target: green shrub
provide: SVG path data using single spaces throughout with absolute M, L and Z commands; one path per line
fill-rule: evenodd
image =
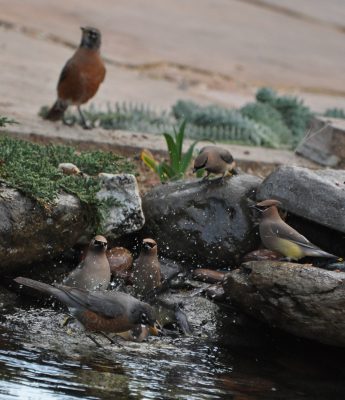
M 3 116 L 0 116 L 0 128 L 3 127 L 7 126 L 5 125 L 17 124 L 17 122 L 13 120 Z
M 185 136 L 197 140 L 208 139 L 222 142 L 271 147 L 285 147 L 294 148 L 304 135 L 312 115 L 308 107 L 304 106 L 302 101 L 292 96 L 278 96 L 274 90 L 267 88 L 258 89 L 255 103 L 250 103 L 239 110 L 235 110 L 222 107 L 216 105 L 202 106 L 190 101 L 177 101 L 170 111 L 160 111 L 154 110 L 147 106 L 128 103 L 117 103 L 113 106 L 108 105 L 107 111 L 98 111 L 92 106 L 83 111 L 89 124 L 95 127 L 99 126 L 105 129 L 117 129 L 133 131 L 139 131 L 157 134 L 168 131 L 172 131 L 176 125 L 186 120 L 188 124 L 185 130 Z M 80 124 L 80 120 L 78 115 L 67 112 L 64 119 L 70 124 Z M 40 114 L 44 116 L 48 109 L 43 107 Z
M 185 118 L 189 125 L 186 136 L 195 139 L 209 139 L 214 141 L 233 142 L 260 146 L 277 147 L 279 146 L 276 136 L 269 126 L 256 122 L 242 115 L 240 111 L 223 108 L 215 105 L 205 106 L 201 106 L 193 102 L 180 100 L 173 106 L 172 111 L 176 119 Z
M 240 109 L 242 115 L 268 127 L 270 127 L 271 131 L 275 134 L 280 145 L 287 145 L 291 142 L 292 136 L 292 132 L 286 125 L 283 119 L 281 114 L 274 108 L 270 104 L 258 102 L 253 103 L 249 103 Z
M 324 116 L 328 117 L 335 118 L 345 119 L 345 112 L 343 109 L 337 108 L 330 108 L 325 111 Z
M 256 100 L 265 104 L 268 104 L 279 112 L 283 120 L 292 133 L 293 137 L 291 141 L 292 145 L 296 145 L 305 134 L 311 118 L 313 114 L 308 107 L 304 106 L 303 101 L 293 96 L 278 96 L 274 90 L 267 88 L 260 88 L 256 95 Z

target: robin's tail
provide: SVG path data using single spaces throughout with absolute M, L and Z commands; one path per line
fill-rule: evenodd
M 54 287 L 48 284 L 34 280 L 28 278 L 22 277 L 18 277 L 13 280 L 19 284 L 29 287 L 48 294 L 56 296 L 60 293 L 60 289 Z
M 47 119 L 53 121 L 57 121 L 63 118 L 65 112 L 68 106 L 64 101 L 58 99 L 51 108 L 48 112 L 44 119 Z

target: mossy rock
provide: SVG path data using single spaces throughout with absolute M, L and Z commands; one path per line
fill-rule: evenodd
M 52 206 L 60 193 L 67 193 L 76 196 L 88 213 L 89 223 L 94 226 L 95 232 L 101 229 L 106 209 L 111 205 L 109 201 L 100 200 L 95 196 L 100 189 L 100 183 L 97 175 L 102 172 L 115 174 L 120 173 L 134 173 L 134 166 L 121 156 L 108 152 L 96 151 L 79 152 L 74 147 L 51 145 L 40 145 L 21 140 L 13 139 L 5 136 L 0 138 L 0 179 L 5 185 L 19 190 L 24 194 L 34 200 L 46 210 Z M 58 168 L 59 163 L 73 163 L 82 171 L 83 175 L 65 175 Z

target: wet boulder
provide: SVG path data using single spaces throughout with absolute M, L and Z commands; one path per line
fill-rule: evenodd
M 291 166 L 280 166 L 263 181 L 258 190 L 257 197 L 260 200 L 274 198 L 281 201 L 285 209 L 295 215 L 317 223 L 324 226 L 340 232 L 345 233 L 345 170 L 334 170 L 330 169 L 318 170 L 311 170 L 306 168 Z
M 229 267 L 238 261 L 242 255 L 256 248 L 258 244 L 258 238 L 252 213 L 248 206 L 261 180 L 257 177 L 246 174 L 240 174 L 227 179 L 223 182 L 219 180 L 202 181 L 198 180 L 175 182 L 155 187 L 143 197 L 143 208 L 146 221 L 144 230 L 146 235 L 153 237 L 158 241 L 160 253 L 172 259 L 184 261 L 190 266 L 199 266 L 211 268 Z
M 272 326 L 301 337 L 312 339 L 322 343 L 337 346 L 345 347 L 345 319 L 343 318 L 345 305 L 345 273 L 321 269 L 308 264 L 299 264 L 275 261 L 254 261 L 245 263 L 238 269 L 228 273 L 223 284 L 227 297 L 246 313 Z
M 117 174 L 101 173 L 99 176 L 101 184 L 101 189 L 97 194 L 98 199 L 115 200 L 114 205 L 109 208 L 107 218 L 105 222 L 105 233 L 108 238 L 117 238 L 123 235 L 132 233 L 142 228 L 145 221 L 141 205 L 141 199 L 137 182 L 135 176 L 131 174 Z
M 59 194 L 54 204 L 46 208 L 37 203 L 34 199 L 28 197 L 18 190 L 2 185 L 0 189 L 0 268 L 16 268 L 45 260 L 49 260 L 68 250 L 80 240 L 89 241 L 94 227 L 89 226 L 87 215 L 78 198 L 70 194 L 64 193 Z M 118 237 L 125 233 L 133 232 L 141 228 L 145 222 L 141 207 L 141 201 L 134 175 L 111 175 L 107 174 L 101 178 L 101 190 L 98 194 L 100 198 L 110 198 L 115 200 L 109 210 L 109 216 L 104 234 L 107 238 Z

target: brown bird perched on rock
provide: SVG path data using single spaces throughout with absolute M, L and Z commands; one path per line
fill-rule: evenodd
M 56 285 L 52 286 L 45 283 L 22 277 L 16 277 L 15 281 L 20 284 L 54 296 L 68 307 L 70 313 L 74 317 L 83 325 L 86 330 L 97 332 L 117 333 L 126 331 L 136 327 L 141 324 L 154 327 L 155 320 L 153 310 L 150 305 L 139 300 L 128 294 L 111 291 L 99 291 L 91 292 L 86 290 L 60 285 Z
M 261 240 L 265 247 L 269 249 L 277 252 L 289 259 L 297 260 L 307 256 L 314 257 L 320 257 L 337 259 L 338 257 L 322 250 L 318 247 L 310 242 L 309 240 L 283 221 L 279 215 L 277 207 L 282 205 L 278 200 L 269 199 L 258 203 L 254 207 L 262 212 L 262 215 L 259 227 L 260 235 Z
M 235 167 L 235 162 L 230 152 L 220 147 L 214 146 L 206 146 L 200 150 L 199 154 L 195 160 L 194 164 L 193 173 L 201 169 L 206 169 L 207 175 L 202 179 L 207 179 L 211 173 L 216 174 L 222 174 L 222 179 L 229 174 L 237 174 Z
M 143 240 L 140 254 L 138 258 L 135 262 L 133 266 L 132 277 L 133 275 L 133 286 L 137 294 L 144 297 L 148 294 L 154 289 L 161 285 L 161 274 L 160 263 L 158 259 L 157 250 L 157 243 L 153 239 L 147 238 Z
M 72 57 L 66 63 L 60 75 L 57 87 L 58 98 L 52 107 L 48 112 L 46 116 L 47 120 L 56 121 L 62 119 L 65 111 L 71 105 L 76 105 L 84 128 L 88 127 L 80 106 L 85 103 L 95 95 L 100 85 L 104 81 L 106 70 L 104 64 L 100 56 L 101 34 L 98 29 L 90 27 L 82 27 L 82 37 L 80 45 Z
M 106 255 L 107 245 L 107 241 L 105 237 L 97 234 L 91 241 L 85 258 L 76 269 L 71 272 L 63 281 L 64 285 L 92 291 L 100 289 L 106 290 L 110 282 L 111 276 L 109 263 Z

